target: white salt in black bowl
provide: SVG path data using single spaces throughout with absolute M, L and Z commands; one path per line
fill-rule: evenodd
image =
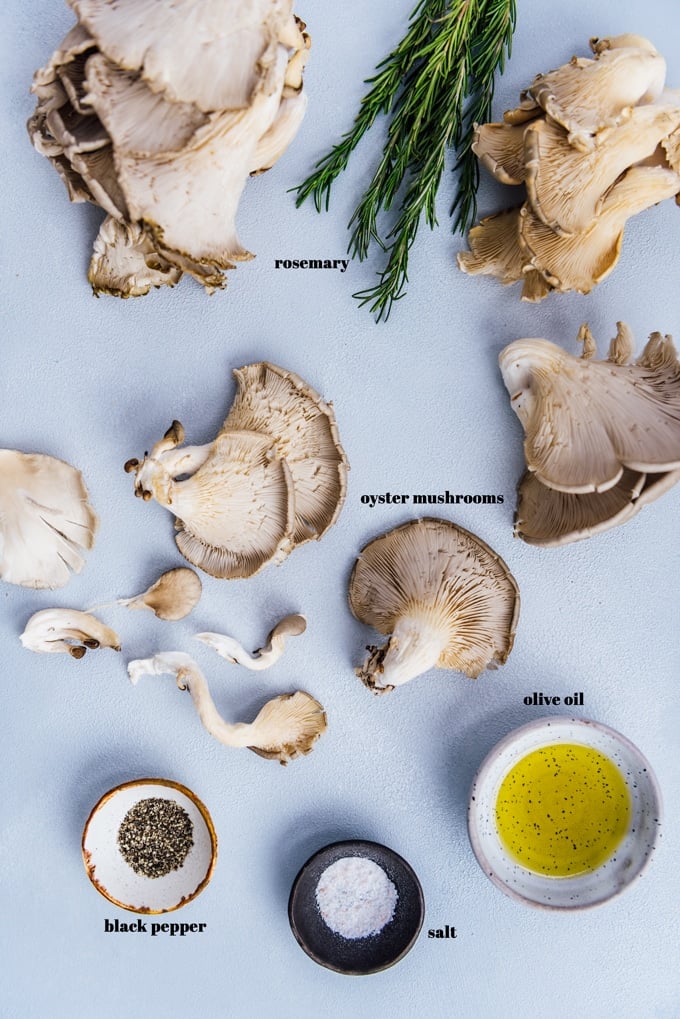
M 400 856 L 389 848 L 370 841 L 350 840 L 328 845 L 312 856 L 302 868 L 293 883 L 288 907 L 291 929 L 301 947 L 316 963 L 338 972 L 350 975 L 364 975 L 379 972 L 399 962 L 413 946 L 420 932 L 424 917 L 424 900 L 421 885 L 411 866 Z M 356 912 L 342 908 L 342 893 L 347 893 L 347 882 L 357 878 Z M 341 894 L 333 894 L 334 879 Z M 363 878 L 364 889 L 358 889 Z
M 82 841 L 83 858 L 88 876 L 96 889 L 111 902 L 124 909 L 143 914 L 160 914 L 178 909 L 201 893 L 211 878 L 217 855 L 217 838 L 208 810 L 194 793 L 180 784 L 165 779 L 140 779 L 123 784 L 107 792 L 94 807 L 85 825 Z

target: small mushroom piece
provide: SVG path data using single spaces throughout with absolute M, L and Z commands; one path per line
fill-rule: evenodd
M 80 572 L 84 564 L 82 552 L 93 546 L 98 522 L 80 471 L 64 461 L 47 455 L 3 449 L 0 453 L 0 578 L 11 583 L 38 589 L 63 587 L 70 579 L 71 571 Z
M 253 671 L 260 671 L 268 668 L 277 662 L 282 655 L 288 638 L 302 634 L 306 629 L 306 618 L 298 614 L 291 614 L 282 619 L 269 634 L 266 645 L 250 654 L 234 638 L 214 632 L 204 632 L 196 635 L 196 639 L 213 648 L 220 656 L 233 664 L 239 664 Z
M 369 543 L 360 553 L 349 581 L 349 605 L 356 618 L 391 638 L 383 647 L 368 646 L 369 654 L 362 668 L 355 670 L 361 681 L 375 693 L 387 692 L 434 667 L 454 669 L 476 679 L 484 670 L 505 662 L 512 648 L 519 611 L 519 592 L 516 583 L 502 559 L 478 537 L 449 521 L 426 517 L 401 526 Z
M 55 608 L 40 611 L 31 616 L 20 638 L 22 645 L 31 651 L 49 653 L 67 653 L 76 659 L 82 658 L 88 649 L 110 648 L 116 651 L 121 651 L 120 639 L 117 634 L 92 614 L 67 608 Z
M 626 468 L 635 472 L 659 474 L 680 469 L 680 365 L 671 339 L 654 332 L 636 364 L 620 364 L 620 353 L 628 342 L 624 332 L 621 342 L 613 341 L 609 360 L 600 361 L 575 357 L 542 338 L 518 340 L 504 348 L 499 357 L 500 368 L 513 407 L 525 430 L 524 450 L 527 466 L 544 486 L 571 493 L 602 492 L 617 485 Z
M 295 523 L 293 537 L 295 544 L 322 537 L 336 520 L 342 507 L 346 493 L 348 462 L 340 442 L 334 411 L 331 404 L 325 402 L 317 392 L 296 374 L 267 362 L 259 362 L 234 371 L 238 389 L 231 408 L 223 427 L 223 435 L 234 429 L 260 432 L 274 438 L 277 453 L 290 469 L 295 498 Z
M 281 695 L 267 702 L 252 723 L 227 723 L 218 712 L 212 699 L 206 679 L 195 662 L 189 655 L 178 652 L 158 654 L 148 659 L 132 661 L 127 667 L 131 682 L 136 683 L 142 675 L 174 675 L 179 689 L 189 691 L 202 724 L 210 734 L 227 746 L 246 747 L 261 756 L 278 761 L 284 765 L 299 756 L 308 754 L 319 737 L 328 728 L 324 707 L 307 693 L 301 691 Z
M 181 271 L 158 254 L 147 232 L 136 223 L 127 224 L 108 216 L 103 222 L 93 246 L 93 253 L 88 274 L 88 278 L 95 294 L 106 293 L 124 298 L 146 295 L 151 288 L 166 285 L 174 286 L 182 276 Z
M 120 605 L 132 609 L 151 609 L 159 619 L 175 621 L 185 618 L 193 609 L 201 598 L 202 586 L 200 578 L 193 570 L 184 567 L 180 567 L 165 572 L 144 592 L 134 597 L 119 599 L 109 604 Z M 108 606 L 101 605 L 94 608 L 100 609 Z

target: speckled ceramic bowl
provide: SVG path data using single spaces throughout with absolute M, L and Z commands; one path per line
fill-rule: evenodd
M 576 909 L 594 906 L 620 893 L 639 876 L 651 857 L 658 837 L 661 813 L 661 797 L 656 780 L 648 762 L 637 748 L 621 734 L 599 723 L 577 718 L 556 716 L 537 720 L 510 733 L 485 758 L 473 782 L 468 809 L 468 830 L 473 850 L 481 867 L 494 884 L 509 896 L 531 906 L 552 909 Z M 553 877 L 530 870 L 519 864 L 507 851 L 500 838 L 496 820 L 496 803 L 502 782 L 512 768 L 527 755 L 540 748 L 560 743 L 581 745 L 597 750 L 617 766 L 630 794 L 630 817 L 625 835 L 608 860 L 593 870 L 573 876 Z
M 209 813 L 195 794 L 182 785 L 162 779 L 140 779 L 120 785 L 106 793 L 94 807 L 85 825 L 82 841 L 82 853 L 88 876 L 95 887 L 105 898 L 124 909 L 143 914 L 157 914 L 176 910 L 195 898 L 207 886 L 213 871 L 217 854 L 217 839 Z M 142 800 L 154 798 L 168 800 L 178 804 L 188 815 L 192 823 L 193 845 L 179 868 L 159 877 L 148 877 L 135 871 L 125 859 L 118 845 L 119 828 L 128 811 Z

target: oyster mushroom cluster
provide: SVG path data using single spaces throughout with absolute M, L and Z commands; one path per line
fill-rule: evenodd
M 210 292 L 225 285 L 224 271 L 253 256 L 239 242 L 235 221 L 240 196 L 249 176 L 270 168 L 283 153 L 298 130 L 305 111 L 302 72 L 310 42 L 304 26 L 292 13 L 292 0 L 68 0 L 79 19 L 45 67 L 35 73 L 33 88 L 39 102 L 27 126 L 35 148 L 49 159 L 66 184 L 71 201 L 92 201 L 108 214 L 95 241 L 88 277 L 94 290 L 124 297 L 144 295 L 153 287 L 175 284 L 186 271 Z
M 472 147 L 483 165 L 502 183 L 526 187 L 525 203 L 484 219 L 469 232 L 470 251 L 458 253 L 458 266 L 468 274 L 490 274 L 506 285 L 523 280 L 522 299 L 537 302 L 554 290 L 587 293 L 613 270 L 620 254 L 627 218 L 680 192 L 680 91 L 664 90 L 666 63 L 649 40 L 630 34 L 590 41 L 593 58 L 574 57 L 568 64 L 546 74 L 539 74 L 522 94 L 518 108 L 505 112 L 503 122 L 477 126 Z
M 142 460 L 132 459 L 125 464 L 126 472 L 134 474 L 135 494 L 145 500 L 155 499 L 175 515 L 176 544 L 188 561 L 217 578 L 250 578 L 269 563 L 280 564 L 294 548 L 310 540 L 319 540 L 336 520 L 345 498 L 348 463 L 339 439 L 333 408 L 298 376 L 264 361 L 234 371 L 238 391 L 221 431 L 212 442 L 199 446 L 183 446 L 185 430 L 177 420 Z
M 520 339 L 507 346 L 500 354 L 499 365 L 514 408 L 525 430 L 524 448 L 527 470 L 519 482 L 515 534 L 528 543 L 548 547 L 580 540 L 626 522 L 680 480 L 680 364 L 671 337 L 653 333 L 639 358 L 633 363 L 633 335 L 624 323 L 618 323 L 617 335 L 611 342 L 606 361 L 592 360 L 596 346 L 587 325 L 582 327 L 579 336 L 584 344 L 583 356 L 576 357 L 544 339 Z

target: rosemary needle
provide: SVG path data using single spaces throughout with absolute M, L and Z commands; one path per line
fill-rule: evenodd
M 515 0 L 422 0 L 411 15 L 408 31 L 394 51 L 377 68 L 352 127 L 316 165 L 315 172 L 297 188 L 297 206 L 312 195 L 318 212 L 329 207 L 331 185 L 348 164 L 350 155 L 381 113 L 390 116 L 386 146 L 370 183 L 350 220 L 349 254 L 364 261 L 374 243 L 387 253 L 387 262 L 376 285 L 354 295 L 363 305 L 368 303 L 377 321 L 388 319 L 393 303 L 403 296 L 408 279 L 408 256 L 422 217 L 432 229 L 437 223 L 435 201 L 449 148 L 457 153 L 458 182 L 451 213 L 455 214 L 454 229 L 464 231 L 475 215 L 478 167 L 471 149 L 473 123 L 489 120 L 495 70 L 502 70 L 515 26 Z M 385 236 L 379 228 L 379 215 L 390 210 L 396 201 L 400 209 Z

